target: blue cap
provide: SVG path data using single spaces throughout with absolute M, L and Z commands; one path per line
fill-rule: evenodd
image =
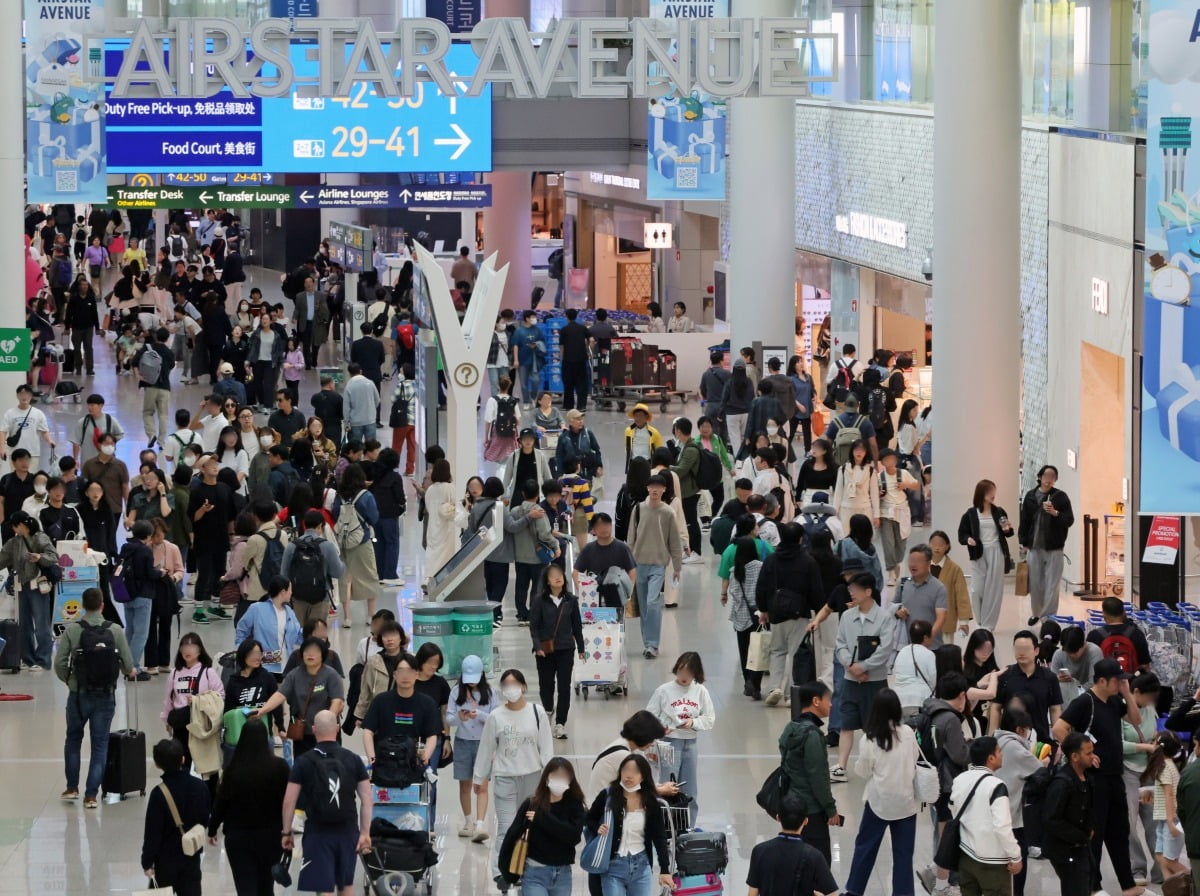
M 483 661 L 477 656 L 473 655 L 469 655 L 463 658 L 461 666 L 461 681 L 466 684 L 474 685 L 479 683 L 482 677 L 483 671 Z

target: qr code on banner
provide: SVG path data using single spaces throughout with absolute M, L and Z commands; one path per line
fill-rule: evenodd
M 64 193 L 73 193 L 78 191 L 78 169 L 71 168 L 69 169 L 60 169 L 55 171 L 55 192 Z
M 675 187 L 681 189 L 697 189 L 699 185 L 699 168 L 690 166 L 686 167 L 677 167 Z

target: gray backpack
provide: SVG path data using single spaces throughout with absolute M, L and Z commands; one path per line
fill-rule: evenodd
M 848 426 L 840 422 L 834 438 L 833 455 L 835 463 L 840 467 L 850 460 L 851 450 L 854 443 L 863 439 L 861 426 L 867 419 L 860 414 L 852 426 Z

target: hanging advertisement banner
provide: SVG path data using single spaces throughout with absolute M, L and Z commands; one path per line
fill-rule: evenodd
M 104 0 L 24 0 L 26 38 L 27 196 L 30 203 L 105 203 L 107 182 L 104 122 L 103 61 L 101 52 L 84 52 L 87 38 L 104 32 Z
M 450 31 L 455 33 L 471 31 L 482 18 L 482 0 L 425 0 L 425 17 L 442 21 L 449 27 Z
M 1181 545 L 1181 521 L 1179 517 L 1154 516 L 1150 528 L 1143 554 L 1142 562 L 1166 565 L 1174 564 Z
M 647 198 L 658 200 L 722 200 L 725 196 L 726 108 L 724 99 L 714 97 L 694 88 L 688 95 L 682 95 L 676 91 L 650 101 L 648 115 Z M 729 17 L 729 0 L 710 0 L 706 2 L 679 2 L 671 0 L 650 0 L 650 17 L 673 23 L 682 18 L 716 19 Z M 670 56 L 675 63 L 695 55 L 691 47 L 680 48 L 677 42 L 672 42 Z M 652 65 L 650 75 L 661 74 L 661 65 Z

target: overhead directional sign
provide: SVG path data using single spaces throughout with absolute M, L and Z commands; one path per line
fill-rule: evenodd
M 269 172 L 186 172 L 179 171 L 161 174 L 161 182 L 164 186 L 243 185 L 255 184 L 270 185 L 275 181 L 276 175 Z M 130 180 L 131 185 L 143 185 Z
M 109 170 L 116 173 L 212 173 L 231 172 L 358 173 L 475 172 L 492 170 L 491 87 L 477 97 L 465 97 L 469 77 L 478 67 L 478 58 L 468 45 L 453 45 L 446 56 L 456 95 L 446 97 L 432 83 L 418 82 L 412 97 L 383 98 L 367 83 L 357 83 L 348 97 L 327 98 L 304 95 L 296 84 L 287 96 L 276 98 L 235 98 L 227 90 L 205 99 L 108 99 L 106 105 Z M 320 65 L 312 45 L 292 44 L 289 59 L 297 74 L 316 75 Z M 111 75 L 118 71 L 129 41 L 106 41 L 105 68 Z
M 199 187 L 155 186 L 151 187 L 109 186 L 108 204 L 123 209 L 221 207 L 262 209 L 323 208 L 383 209 L 394 208 L 466 209 L 488 207 L 492 201 L 491 185 L 454 185 L 413 187 L 399 186 L 330 186 L 240 187 L 212 184 Z

